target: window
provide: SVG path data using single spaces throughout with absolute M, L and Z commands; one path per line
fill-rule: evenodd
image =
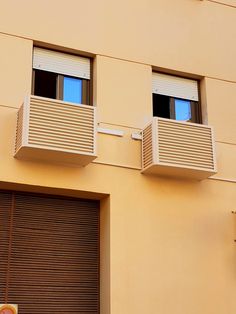
M 201 123 L 200 106 L 198 100 L 198 83 L 197 81 L 164 74 L 158 73 L 153 73 L 152 83 L 153 109 L 153 116 L 156 116 L 169 119 L 173 119 L 181 121 Z
M 48 98 L 57 99 L 78 104 L 90 104 L 90 59 L 86 58 L 48 50 L 34 47 L 33 64 L 33 75 L 32 92 L 34 95 Z

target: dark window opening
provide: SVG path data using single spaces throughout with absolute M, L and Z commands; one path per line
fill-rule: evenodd
M 35 70 L 34 85 L 34 95 L 44 97 L 56 99 L 57 74 L 55 73 L 44 71 L 39 70 Z
M 153 116 L 181 121 L 199 123 L 201 123 L 199 103 L 194 101 L 183 99 L 176 98 L 164 95 L 154 94 L 153 92 Z
M 65 101 L 77 104 L 85 104 L 90 105 L 90 84 L 89 80 L 57 74 L 57 73 L 50 72 L 34 69 L 33 74 L 32 92 L 34 95 L 48 98 L 64 100 Z
M 153 94 L 153 116 L 155 116 L 165 118 L 170 118 L 170 97 L 168 96 L 156 94 Z

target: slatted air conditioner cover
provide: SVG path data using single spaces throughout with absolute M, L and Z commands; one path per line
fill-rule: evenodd
M 204 179 L 216 173 L 216 165 L 214 143 L 213 132 L 212 127 L 193 123 L 184 122 L 156 117 L 154 117 L 150 123 L 143 129 L 142 150 L 142 173 L 147 174 L 154 174 L 187 178 L 192 178 L 200 180 Z
M 85 166 L 96 158 L 96 108 L 92 106 L 77 104 L 31 95 L 30 97 L 27 97 L 18 112 L 15 152 L 15 157 L 19 159 L 36 160 L 40 160 L 54 163 L 73 164 L 79 166 Z

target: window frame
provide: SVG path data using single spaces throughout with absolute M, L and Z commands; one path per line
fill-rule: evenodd
M 201 124 L 203 123 L 202 114 L 202 109 L 200 93 L 200 81 L 196 79 L 188 77 L 181 76 L 179 75 L 175 75 L 163 72 L 157 71 L 152 71 L 152 75 L 156 73 L 162 74 L 167 76 L 186 79 L 187 80 L 192 80 L 196 81 L 197 85 L 198 100 L 194 101 L 190 99 L 171 96 L 167 94 L 165 95 L 152 92 L 152 94 L 161 95 L 168 97 L 169 97 L 169 114 L 170 118 L 166 117 L 166 119 L 172 119 L 178 121 L 182 121 L 180 120 L 176 120 L 175 113 L 175 99 L 190 101 L 191 111 L 191 119 L 190 121 L 186 121 L 188 124 L 188 122 L 192 123 Z M 152 97 L 152 105 L 153 117 L 154 115 L 154 108 L 153 95 Z M 182 122 L 185 122 L 183 119 Z M 155 115 L 156 116 L 158 117 L 159 116 Z
M 176 120 L 177 121 L 176 117 L 175 108 L 175 100 L 182 100 L 189 101 L 191 110 L 191 119 L 189 122 L 193 123 L 197 123 L 201 124 L 202 123 L 200 105 L 198 100 L 198 102 L 185 99 L 183 99 L 175 97 L 167 96 L 170 100 L 170 119 Z M 184 123 L 184 120 L 177 120 L 179 121 L 183 121 Z M 187 120 L 186 122 L 188 122 Z
M 56 88 L 56 97 L 55 99 L 63 101 L 63 96 L 64 82 L 64 77 L 70 77 L 81 80 L 82 82 L 82 104 L 90 105 L 91 101 L 91 97 L 90 86 L 91 80 L 89 80 L 85 79 L 62 74 L 56 73 L 57 77 Z M 31 93 L 36 96 L 35 93 L 35 75 L 36 71 L 40 71 L 49 72 L 47 71 L 35 69 L 33 67 L 32 72 L 32 84 Z

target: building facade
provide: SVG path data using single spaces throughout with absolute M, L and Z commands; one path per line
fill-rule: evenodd
M 234 314 L 236 310 L 236 216 L 232 212 L 236 211 L 236 84 L 236 22 L 236 0 L 196 0 L 82 1 L 70 0 L 66 2 L 21 0 L 2 3 L 0 14 L 0 87 L 0 255 L 0 304 L 18 304 L 18 313 L 28 314 L 48 313 L 155 314 Z

